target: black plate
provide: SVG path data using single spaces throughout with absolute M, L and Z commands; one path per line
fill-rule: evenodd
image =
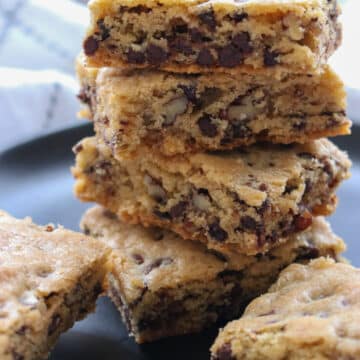
M 82 214 L 89 205 L 82 204 L 75 199 L 72 193 L 73 180 L 69 170 L 75 159 L 70 149 L 79 139 L 92 134 L 90 125 L 65 131 L 21 145 L 0 155 L 0 207 L 18 217 L 32 216 L 35 222 L 43 224 L 55 222 L 76 230 Z M 106 299 L 100 299 L 96 313 L 79 323 L 70 331 L 62 337 L 51 357 L 52 360 L 85 359 L 89 360 L 94 359 L 110 360 L 115 359 L 143 360 L 148 359 L 195 359 L 200 360 L 209 358 L 208 348 L 217 332 L 215 328 L 200 335 L 172 338 L 141 346 L 136 345 L 128 336 L 119 316 L 112 304 Z M 335 141 L 344 149 L 348 151 L 354 163 L 352 179 L 343 184 L 339 191 L 340 202 L 337 212 L 331 219 L 334 230 L 348 242 L 348 251 L 346 255 L 355 265 L 360 266 L 360 241 L 356 230 L 360 220 L 360 127 L 354 127 L 353 136 L 339 138 Z

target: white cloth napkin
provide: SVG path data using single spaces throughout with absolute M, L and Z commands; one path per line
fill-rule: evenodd
M 85 1 L 55 0 L 0 0 L 0 111 L 1 115 L 0 126 L 0 151 L 32 138 L 37 135 L 43 135 L 67 127 L 80 124 L 75 115 L 79 109 L 79 104 L 76 98 L 78 87 L 75 79 L 74 68 L 75 57 L 79 53 L 86 26 L 88 22 L 88 11 L 84 5 Z
M 82 40 L 88 20 L 88 12 L 85 6 L 86 0 L 0 0 L 0 151 L 32 138 L 37 135 L 42 135 L 66 127 L 78 125 L 79 121 L 76 117 L 79 105 L 76 99 L 78 88 L 74 75 L 74 61 L 81 47 Z M 332 59 L 331 63 L 344 79 L 349 89 L 349 112 L 354 121 L 360 116 L 360 92 L 354 89 L 360 89 L 360 72 L 358 68 L 360 61 L 360 47 L 357 42 L 360 37 L 360 23 L 358 19 L 360 0 L 348 0 L 344 5 L 344 45 Z

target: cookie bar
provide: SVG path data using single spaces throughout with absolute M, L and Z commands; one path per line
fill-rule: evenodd
M 276 245 L 285 237 L 305 229 L 311 225 L 313 215 L 328 215 L 334 210 L 336 201 L 334 192 L 338 184 L 349 175 L 348 171 L 350 163 L 346 155 L 328 140 L 322 139 L 309 144 L 280 146 L 263 144 L 250 147 L 246 149 L 222 153 L 202 153 L 186 156 L 164 157 L 156 152 L 140 151 L 131 159 L 115 160 L 108 147 L 97 142 L 97 138 L 87 138 L 75 147 L 77 161 L 73 173 L 76 179 L 75 193 L 83 201 L 94 201 L 104 206 L 128 222 L 161 226 L 179 233 L 183 238 L 203 241 L 208 247 L 223 251 L 227 249 L 249 255 L 263 252 Z
M 15 219 L 0 210 L 0 360 L 33 360 L 46 359 L 49 352 L 62 332 L 73 326 L 74 322 L 83 318 L 95 308 L 95 302 L 102 289 L 101 285 L 104 280 L 107 267 L 108 250 L 98 241 L 60 228 L 55 228 L 51 225 L 42 227 L 34 225 L 30 219 L 20 220 Z
M 292 265 L 282 272 L 276 284 L 272 286 L 269 292 L 251 303 L 246 310 L 242 318 L 227 325 L 221 332 L 212 348 L 212 360 L 253 360 L 257 359 L 272 360 L 287 359 L 291 360 L 354 359 L 360 359 L 360 270 L 345 264 L 335 263 L 331 260 L 322 258 L 313 261 L 307 266 L 296 264 Z
M 320 75 L 296 75 L 286 74 L 277 82 L 273 77 L 256 75 L 243 75 L 240 80 L 228 74 L 179 75 L 155 71 L 126 72 L 116 69 L 103 69 L 98 72 L 93 68 L 87 68 L 80 57 L 78 64 L 78 73 L 82 87 L 79 97 L 90 111 L 90 116 L 94 120 L 97 133 L 112 147 L 114 152 L 120 156 L 129 155 L 142 145 L 152 147 L 167 155 L 195 151 L 232 149 L 236 147 L 262 141 L 281 143 L 304 142 L 318 138 L 345 134 L 349 134 L 350 122 L 345 116 L 346 98 L 343 82 L 327 66 Z
M 325 62 L 341 43 L 341 27 L 338 21 L 340 10 L 336 0 L 229 0 L 225 1 L 215 0 L 93 0 L 90 4 L 92 20 L 83 44 L 83 49 L 89 60 L 89 64 L 98 67 L 106 66 L 121 67 L 155 67 L 174 72 L 190 73 L 209 72 L 275 70 L 287 72 L 305 73 L 314 72 Z
M 266 291 L 275 280 L 281 269 L 293 262 L 307 262 L 311 259 L 321 256 L 329 256 L 336 260 L 344 249 L 344 243 L 332 233 L 330 228 L 323 219 L 316 219 L 309 230 L 293 237 L 286 243 L 264 255 L 250 257 L 232 254 L 228 257 L 206 249 L 204 245 L 195 242 L 185 241 L 174 233 L 154 227 L 146 228 L 139 225 L 129 225 L 119 221 L 116 216 L 104 209 L 98 207 L 89 210 L 82 220 L 82 227 L 86 233 L 94 236 L 113 249 L 113 269 L 109 277 L 108 293 L 119 309 L 130 332 L 139 343 L 155 340 L 164 337 L 197 332 L 220 320 L 227 320 L 236 318 L 251 299 Z

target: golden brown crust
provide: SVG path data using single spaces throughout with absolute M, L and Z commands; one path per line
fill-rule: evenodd
M 351 122 L 346 117 L 346 95 L 342 81 L 329 67 L 324 67 L 322 74 L 310 76 L 289 74 L 281 76 L 275 83 L 273 77 L 242 75 L 241 82 L 226 74 L 190 76 L 153 71 L 125 71 L 109 68 L 99 70 L 86 66 L 81 55 L 76 66 L 81 85 L 80 99 L 86 106 L 85 116 L 90 116 L 94 122 L 96 133 L 112 150 L 116 157 L 131 157 L 142 145 L 168 156 L 184 153 L 217 150 L 230 150 L 240 146 L 247 146 L 261 141 L 287 144 L 295 142 L 302 143 L 322 137 L 349 134 Z
M 101 283 L 105 276 L 108 251 L 102 244 L 95 240 L 82 235 L 49 225 L 40 227 L 32 223 L 31 219 L 17 220 L 0 210 L 0 359 L 5 360 L 21 359 L 30 360 L 46 358 L 50 350 L 62 332 L 72 326 L 76 320 L 82 319 L 88 313 L 94 310 L 96 299 L 101 291 Z
M 308 265 L 291 265 L 282 272 L 277 282 L 270 288 L 269 292 L 253 301 L 246 310 L 242 318 L 227 325 L 221 332 L 212 348 L 212 359 L 216 360 L 229 359 L 253 360 L 257 359 L 272 360 L 286 359 L 293 360 L 308 360 L 312 359 L 323 360 L 332 358 L 341 359 L 357 359 L 360 355 L 360 333 L 358 329 L 358 324 L 360 320 L 360 270 L 346 264 L 337 264 L 328 259 L 321 258 L 313 261 Z
M 81 226 L 85 232 L 91 234 L 113 250 L 113 268 L 110 275 L 108 292 L 122 314 L 125 323 L 138 342 L 152 341 L 163 337 L 200 331 L 228 313 L 228 318 L 235 318 L 240 310 L 239 304 L 243 305 L 255 296 L 266 290 L 283 267 L 293 262 L 306 262 L 319 256 L 330 256 L 337 260 L 344 249 L 344 243 L 331 232 L 329 225 L 321 218 L 315 219 L 311 229 L 290 238 L 288 242 L 274 249 L 262 256 L 245 256 L 230 252 L 225 255 L 210 251 L 203 245 L 197 242 L 184 241 L 181 237 L 169 231 L 154 227 L 145 228 L 140 225 L 130 225 L 118 220 L 116 216 L 103 208 L 97 207 L 87 211 L 82 220 Z M 238 288 L 237 294 L 231 288 Z
M 282 242 L 288 236 L 309 227 L 313 215 L 330 214 L 336 207 L 336 198 L 334 192 L 339 183 L 349 176 L 348 170 L 350 163 L 346 155 L 327 140 L 321 140 L 303 145 L 298 144 L 289 146 L 257 145 L 242 151 L 210 154 L 197 154 L 168 158 L 146 150 L 139 152 L 134 158 L 118 160 L 114 159 L 106 146 L 98 145 L 93 137 L 83 141 L 77 154 L 77 164 L 73 171 L 77 180 L 75 188 L 76 196 L 85 201 L 95 201 L 110 209 L 127 222 L 159 225 L 177 232 L 186 239 L 197 240 L 206 243 L 208 247 L 223 251 L 230 248 L 236 251 L 250 255 L 265 251 Z
M 92 22 L 83 45 L 91 66 L 108 66 L 134 68 L 160 68 L 167 71 L 180 73 L 223 72 L 234 74 L 245 72 L 260 71 L 274 74 L 283 72 L 316 73 L 340 44 L 341 28 L 337 20 L 340 10 L 336 0 L 307 1 L 228 1 L 124 1 L 96 0 L 90 3 Z M 238 42 L 233 40 L 239 34 L 247 34 Z

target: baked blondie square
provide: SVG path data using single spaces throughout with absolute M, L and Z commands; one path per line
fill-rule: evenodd
M 245 74 L 238 78 L 225 74 L 186 75 L 166 73 L 158 71 L 126 71 L 110 68 L 99 70 L 88 68 L 80 56 L 77 67 L 81 85 L 80 99 L 91 113 L 84 113 L 94 119 L 96 131 L 118 156 L 129 156 L 142 144 L 168 155 L 198 151 L 231 149 L 261 141 L 280 143 L 305 142 L 315 138 L 349 134 L 350 122 L 346 116 L 346 96 L 343 83 L 331 69 L 326 66 L 321 74 L 309 75 L 284 75 L 276 82 L 272 76 L 253 75 Z
M 302 145 L 257 145 L 245 149 L 222 153 L 202 153 L 185 156 L 165 157 L 156 152 L 139 151 L 136 157 L 130 159 L 116 160 L 109 149 L 94 137 L 86 139 L 74 148 L 77 155 L 76 165 L 73 170 L 76 180 L 75 193 L 83 201 L 94 201 L 104 206 L 128 222 L 165 227 L 176 232 L 186 239 L 198 240 L 221 252 L 229 250 L 249 255 L 264 252 L 276 245 L 291 234 L 304 230 L 311 225 L 313 215 L 326 215 L 332 213 L 335 207 L 336 200 L 334 192 L 340 182 L 349 176 L 350 162 L 345 154 L 329 141 L 324 139 Z
M 102 291 L 102 284 L 105 278 L 109 251 L 99 242 L 83 235 L 49 225 L 45 226 L 35 226 L 30 219 L 17 220 L 0 210 L 0 360 L 33 360 L 46 359 L 49 352 L 62 332 L 73 326 L 74 322 L 83 318 L 95 309 L 95 303 L 98 296 Z
M 272 286 L 269 292 L 251 303 L 246 310 L 242 318 L 227 325 L 220 334 L 212 348 L 212 360 L 255 360 L 259 359 L 270 360 L 277 360 L 284 359 L 295 360 L 356 359 L 360 359 L 360 270 L 354 268 L 347 264 L 335 263 L 329 259 L 321 258 L 313 261 L 308 265 L 293 264 L 282 272 L 276 284 Z
M 92 235 L 113 249 L 113 268 L 108 279 L 108 292 L 121 313 L 125 323 L 137 342 L 141 343 L 169 336 L 186 334 L 200 331 L 220 320 L 227 320 L 236 318 L 250 300 L 267 290 L 282 269 L 289 264 L 295 262 L 307 263 L 310 259 L 328 255 L 336 260 L 344 249 L 344 243 L 333 234 L 325 221 L 321 218 L 315 219 L 313 225 L 306 231 L 293 237 L 286 243 L 274 249 L 266 255 L 250 256 L 233 255 L 224 256 L 208 249 L 200 243 L 185 241 L 172 232 L 153 227 L 145 228 L 139 225 L 129 225 L 118 220 L 116 216 L 98 206 L 88 211 L 81 222 L 85 233 Z
M 338 21 L 340 10 L 336 0 L 229 0 L 225 1 L 215 0 L 94 0 L 90 2 L 91 24 L 83 44 L 83 49 L 89 60 L 89 64 L 98 67 L 108 66 L 119 67 L 156 67 L 173 72 L 192 73 L 221 71 L 261 71 L 276 70 L 288 72 L 303 73 L 316 72 L 321 65 L 325 63 L 341 42 L 341 27 Z

